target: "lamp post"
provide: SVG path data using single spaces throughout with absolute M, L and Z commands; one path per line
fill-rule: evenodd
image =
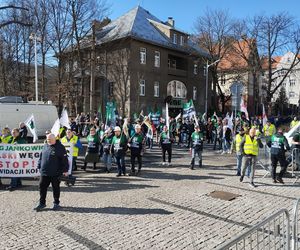
M 205 69 L 206 71 L 205 70 L 206 74 L 206 85 L 205 100 L 205 107 L 206 121 L 208 117 L 207 111 L 208 105 L 208 71 L 209 67 L 215 64 L 221 60 L 219 59 L 210 64 L 208 64 L 208 61 L 207 61 Z
M 38 102 L 38 77 L 37 60 L 37 41 L 41 41 L 40 37 L 38 37 L 37 38 L 36 33 L 32 33 L 29 37 L 29 39 L 34 41 L 34 45 L 35 61 L 35 92 L 36 102 Z

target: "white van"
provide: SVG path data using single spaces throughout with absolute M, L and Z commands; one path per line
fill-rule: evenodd
M 25 122 L 28 117 L 33 113 L 36 125 L 36 127 L 38 136 L 45 136 L 45 131 L 51 129 L 54 123 L 58 118 L 57 109 L 54 105 L 48 104 L 24 103 L 0 103 L 0 127 L 1 129 L 7 126 L 11 129 L 14 128 L 18 128 L 20 122 Z M 31 136 L 30 131 L 28 136 Z

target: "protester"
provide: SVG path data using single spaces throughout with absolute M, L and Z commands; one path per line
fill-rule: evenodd
M 136 175 L 140 174 L 142 166 L 142 153 L 144 141 L 144 137 L 141 132 L 141 127 L 138 123 L 135 127 L 135 134 L 130 138 L 128 142 L 131 154 L 131 171 L 129 175 Z M 138 163 L 138 169 L 136 173 L 135 169 L 135 159 L 137 159 Z
M 192 157 L 191 163 L 191 167 L 190 167 L 193 171 L 195 164 L 195 160 L 196 156 L 198 157 L 199 161 L 198 165 L 200 166 L 198 167 L 202 167 L 202 160 L 203 142 L 203 134 L 200 129 L 199 125 L 197 125 L 195 126 L 195 130 L 192 134 L 191 137 L 192 142 L 192 146 L 190 149 Z
M 253 187 L 257 187 L 254 183 L 254 177 L 257 158 L 259 152 L 259 148 L 263 148 L 263 145 L 260 139 L 256 137 L 256 131 L 253 127 L 249 132 L 249 135 L 245 135 L 245 136 L 240 144 L 240 149 L 243 155 L 242 164 L 242 170 L 240 178 L 240 182 L 242 182 L 244 178 L 246 170 L 246 169 L 250 163 L 251 168 L 250 181 L 250 186 Z
M 67 177 L 68 167 L 68 162 L 67 153 L 64 147 L 60 141 L 56 140 L 55 135 L 51 133 L 47 135 L 47 144 L 45 144 L 40 156 L 40 158 L 37 166 L 40 171 L 40 182 L 39 180 L 40 199 L 38 205 L 33 210 L 39 211 L 46 207 L 46 200 L 47 190 L 51 182 L 53 192 L 53 196 L 54 200 L 52 209 L 56 210 L 60 208 L 60 177 L 63 173 Z
M 74 131 L 71 130 L 71 128 L 66 130 L 66 135 L 61 139 L 61 143 L 65 146 L 73 146 L 73 152 L 72 157 L 73 155 L 72 162 L 72 170 L 75 171 L 77 170 L 77 158 L 79 154 L 79 150 L 82 150 L 83 148 L 83 147 L 80 141 L 79 137 L 74 134 Z
M 121 176 L 123 174 L 125 177 L 126 173 L 125 160 L 125 156 L 127 149 L 127 141 L 126 136 L 122 133 L 121 135 L 121 128 L 118 126 L 117 125 L 114 129 L 115 134 L 112 140 L 111 153 L 112 154 L 115 156 L 118 170 L 117 177 Z
M 165 125 L 161 134 L 160 133 L 159 142 L 160 146 L 162 149 L 162 154 L 163 160 L 162 165 L 166 165 L 167 164 L 169 166 L 171 165 L 172 153 L 172 143 L 173 139 L 170 137 L 172 136 L 170 132 L 169 134 L 168 127 Z M 166 163 L 166 152 L 168 153 L 168 163 Z
M 26 143 L 27 141 L 27 137 L 28 131 L 26 126 L 22 121 L 19 125 L 19 136 L 25 140 Z
M 99 138 L 96 133 L 96 129 L 91 127 L 89 135 L 87 137 L 87 148 L 84 161 L 84 164 L 82 168 L 85 172 L 88 163 L 93 163 L 93 168 L 95 171 L 97 162 L 99 162 L 99 150 L 100 142 Z
M 282 177 L 286 170 L 287 166 L 287 164 L 285 154 L 285 149 L 290 151 L 290 148 L 287 139 L 284 137 L 282 129 L 278 129 L 277 133 L 271 136 L 271 138 L 267 143 L 268 147 L 272 148 L 271 149 L 271 153 L 272 171 L 272 175 L 273 183 L 277 183 L 277 181 L 283 184 L 284 184 Z M 281 171 L 276 178 L 276 170 L 278 161 L 279 161 L 281 167 Z
M 112 165 L 112 156 L 110 150 L 112 142 L 113 136 L 112 129 L 109 127 L 105 132 L 101 141 L 101 143 L 103 147 L 103 163 L 105 168 L 105 172 L 108 173 L 110 173 Z
M 7 127 L 6 127 L 2 130 L 1 143 L 6 144 L 10 143 L 10 142 L 12 139 L 11 133 L 9 128 Z

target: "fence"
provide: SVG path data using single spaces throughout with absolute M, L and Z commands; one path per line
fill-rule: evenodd
M 257 249 L 283 249 L 290 250 L 290 220 L 288 211 L 285 208 L 280 210 L 253 227 L 244 233 L 218 248 L 220 250 Z
M 270 149 L 266 144 L 266 138 L 262 138 L 263 148 L 261 148 L 259 149 L 259 153 L 257 159 L 257 164 L 255 165 L 259 166 L 266 171 L 266 172 L 263 177 L 263 178 L 269 175 L 271 172 L 272 167 L 271 166 L 271 158 Z
M 290 218 L 288 210 L 282 209 L 267 218 L 242 234 L 236 237 L 229 242 L 222 245 L 218 250 L 239 250 L 255 249 L 259 250 L 266 249 L 285 249 L 300 250 L 300 234 L 299 230 L 300 226 L 300 220 L 299 216 L 300 208 L 300 199 L 297 199 L 294 206 L 293 212 L 293 216 L 294 217 Z M 291 220 L 292 226 L 290 223 Z
M 292 150 L 291 157 L 291 164 L 292 172 L 292 176 L 296 178 L 293 184 L 297 182 L 299 180 L 300 176 L 299 168 L 300 166 L 300 150 L 299 148 L 295 148 Z

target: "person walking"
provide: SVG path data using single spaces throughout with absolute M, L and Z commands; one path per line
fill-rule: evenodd
M 93 167 L 94 171 L 96 169 L 96 165 L 99 160 L 99 151 L 100 141 L 98 136 L 96 133 L 96 129 L 93 127 L 92 127 L 88 136 L 87 137 L 87 143 L 88 143 L 85 157 L 84 162 L 84 164 L 82 168 L 85 172 L 87 165 L 87 163 L 93 163 Z
M 191 167 L 189 167 L 193 170 L 194 168 L 196 155 L 198 157 L 199 161 L 199 167 L 202 167 L 202 160 L 203 142 L 203 134 L 200 129 L 199 125 L 196 125 L 195 127 L 195 131 L 191 134 L 192 145 L 190 149 L 192 157 L 191 163 Z
M 286 138 L 283 134 L 283 129 L 279 128 L 276 134 L 272 135 L 270 140 L 267 142 L 267 146 L 271 148 L 271 157 L 272 171 L 271 176 L 272 174 L 273 183 L 277 183 L 277 181 L 280 183 L 284 184 L 282 177 L 285 172 L 287 167 L 287 163 L 285 155 L 285 149 L 290 151 L 290 147 L 288 142 Z M 280 163 L 281 169 L 276 178 L 276 170 L 278 161 Z
M 126 136 L 122 133 L 121 132 L 121 128 L 118 126 L 117 125 L 114 129 L 115 134 L 112 140 L 111 152 L 115 157 L 118 169 L 117 177 L 121 176 L 123 173 L 124 177 L 126 175 L 125 158 L 126 153 L 127 149 L 127 141 Z
M 256 129 L 253 128 L 249 130 L 249 135 L 245 135 L 240 144 L 240 148 L 242 155 L 243 153 L 242 163 L 242 167 L 241 171 L 240 182 L 242 182 L 244 178 L 246 170 L 246 169 L 250 163 L 251 170 L 250 177 L 250 186 L 253 187 L 257 187 L 254 183 L 254 177 L 257 158 L 259 152 L 259 148 L 263 148 L 263 145 L 260 139 L 256 137 Z
M 137 174 L 140 174 L 142 166 L 142 153 L 144 141 L 144 137 L 141 131 L 141 127 L 138 123 L 135 127 L 135 134 L 129 139 L 128 144 L 130 149 L 131 155 L 131 171 L 129 175 L 131 175 L 133 176 Z M 136 174 L 135 170 L 135 159 L 137 159 L 138 163 L 138 169 Z
M 172 153 L 172 140 L 171 135 L 168 130 L 168 127 L 165 125 L 161 134 L 160 133 L 159 142 L 160 146 L 162 149 L 162 154 L 163 160 L 162 165 L 166 165 L 167 164 L 169 166 L 171 165 Z M 168 153 L 168 163 L 166 163 L 166 152 Z
M 47 135 L 47 142 L 44 146 L 40 156 L 37 168 L 39 169 L 40 173 L 39 189 L 40 193 L 40 197 L 38 205 L 33 210 L 39 211 L 46 207 L 46 200 L 47 190 L 51 182 L 51 184 L 53 191 L 53 196 L 54 200 L 52 209 L 56 210 L 60 208 L 60 176 L 63 175 L 68 176 L 68 167 L 69 169 L 68 162 L 67 153 L 64 147 L 58 139 L 57 141 L 54 134 L 51 133 Z

